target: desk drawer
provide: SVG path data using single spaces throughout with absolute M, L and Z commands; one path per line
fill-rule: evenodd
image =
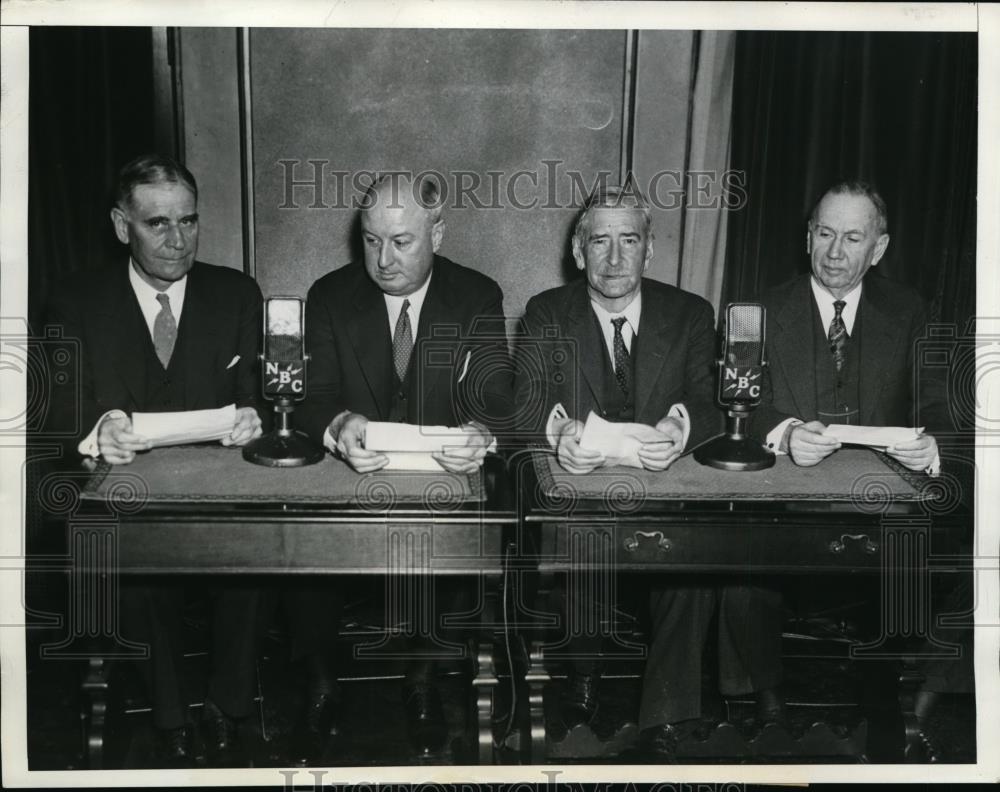
M 541 551 L 539 563 L 542 570 L 562 570 L 586 567 L 599 568 L 609 565 L 621 570 L 646 571 L 656 570 L 736 572 L 750 569 L 775 572 L 843 571 L 879 571 L 888 557 L 894 558 L 894 565 L 924 565 L 930 526 L 914 525 L 902 530 L 896 527 L 887 533 L 879 523 L 848 525 L 721 523 L 708 524 L 699 522 L 664 524 L 622 522 L 589 524 L 566 522 L 542 523 L 541 528 Z
M 174 520 L 150 521 L 135 519 L 118 525 L 118 566 L 122 571 L 217 573 L 400 573 L 405 574 L 481 572 L 498 575 L 502 569 L 501 524 L 475 521 L 421 522 L 405 523 L 291 520 L 239 521 Z

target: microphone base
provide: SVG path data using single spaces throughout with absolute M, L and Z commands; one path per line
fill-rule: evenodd
M 748 437 L 723 434 L 699 446 L 694 452 L 695 459 L 703 465 L 730 471 L 753 471 L 766 469 L 775 465 L 775 455 L 758 442 Z
M 284 432 L 275 430 L 246 445 L 243 450 L 243 458 L 247 461 L 258 465 L 272 467 L 297 467 L 315 464 L 321 461 L 325 455 L 325 449 L 316 445 L 305 433 L 298 431 Z

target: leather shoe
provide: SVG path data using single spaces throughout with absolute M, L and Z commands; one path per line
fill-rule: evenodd
M 236 722 L 231 718 L 221 711 L 211 699 L 205 699 L 202 714 L 202 732 L 209 766 L 224 767 L 238 766 L 242 765 L 242 760 Z
M 196 766 L 191 727 L 184 726 L 170 729 L 156 729 L 159 757 L 165 768 L 192 768 Z
M 308 698 L 293 730 L 290 742 L 289 759 L 295 766 L 304 766 L 321 764 L 330 742 L 341 735 L 340 725 L 337 720 L 338 700 L 334 692 L 324 691 L 312 695 Z
M 428 684 L 404 685 L 403 698 L 408 736 L 413 748 L 424 753 L 434 752 L 443 748 L 447 735 L 447 727 L 439 692 Z
M 644 729 L 640 734 L 637 748 L 640 762 L 650 764 L 677 764 L 677 747 L 699 724 L 697 718 L 673 724 L 665 723 Z
M 562 700 L 561 710 L 564 723 L 570 729 L 579 724 L 590 722 L 597 710 L 600 684 L 600 673 L 579 673 L 574 670 L 570 672 Z
M 775 724 L 784 728 L 788 728 L 788 717 L 783 697 L 777 687 L 761 689 L 755 694 L 756 704 L 756 718 L 761 727 L 770 724 Z

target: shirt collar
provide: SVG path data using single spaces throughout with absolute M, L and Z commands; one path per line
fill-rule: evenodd
M 595 300 L 591 299 L 591 305 L 602 326 L 609 323 L 611 319 L 615 317 L 624 316 L 632 330 L 633 334 L 638 335 L 638 331 L 641 314 L 642 300 L 640 290 L 629 305 L 622 311 L 615 313 L 609 312 Z
M 828 304 L 832 307 L 836 298 L 823 288 L 814 276 L 810 276 L 810 280 L 814 296 L 818 305 Z M 850 310 L 852 314 L 855 313 L 860 300 L 863 282 L 859 282 L 850 292 L 841 298 L 845 304 L 844 311 Z
M 414 313 L 414 315 L 418 315 L 421 309 L 426 296 L 433 273 L 433 269 L 430 274 L 421 287 L 409 295 L 402 296 L 383 293 L 390 315 L 394 315 L 398 316 L 402 309 L 403 302 L 409 299 L 410 308 Z
M 157 300 L 157 294 L 166 294 L 169 298 L 172 313 L 176 316 L 183 301 L 186 289 L 187 274 L 177 281 L 171 283 L 167 289 L 161 292 L 145 281 L 137 272 L 137 266 L 130 256 L 128 269 L 130 284 L 140 304 L 151 302 L 159 308 L 159 304 Z

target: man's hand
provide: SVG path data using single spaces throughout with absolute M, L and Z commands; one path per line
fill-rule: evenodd
M 144 437 L 133 433 L 131 420 L 127 416 L 118 417 L 105 419 L 101 424 L 98 434 L 98 446 L 101 456 L 111 464 L 127 464 L 133 461 L 136 452 L 149 450 L 152 446 L 151 442 Z
M 363 415 L 352 413 L 341 423 L 336 439 L 336 451 L 356 472 L 361 473 L 373 472 L 384 467 L 389 461 L 386 455 L 367 450 L 364 446 L 365 435 L 368 419 Z
M 492 435 L 487 428 L 477 423 L 467 423 L 461 427 L 465 435 L 465 444 L 461 446 L 450 444 L 446 445 L 442 452 L 435 452 L 430 455 L 447 471 L 458 474 L 471 474 L 476 472 L 481 466 L 492 441 Z
M 229 436 L 221 439 L 221 444 L 225 446 L 243 446 L 260 436 L 262 432 L 262 425 L 261 420 L 255 408 L 251 407 L 243 407 L 236 410 L 236 419 L 232 430 Z
M 571 420 L 566 422 L 560 427 L 557 440 L 557 458 L 561 466 L 570 473 L 577 474 L 584 474 L 592 471 L 605 462 L 604 456 L 599 451 L 584 449 L 579 445 L 579 440 L 582 435 L 584 424 L 578 420 Z
M 937 456 L 938 452 L 936 441 L 933 436 L 922 434 L 909 441 L 898 443 L 886 449 L 886 453 L 898 461 L 910 470 L 919 471 L 925 470 L 930 467 Z
M 789 438 L 788 451 L 794 462 L 800 466 L 814 466 L 841 447 L 841 443 L 837 439 L 822 434 L 826 427 L 820 421 L 812 421 L 807 423 L 796 425 L 792 428 Z
M 680 420 L 674 417 L 666 417 L 659 422 L 653 429 L 664 438 L 652 437 L 648 440 L 639 438 L 642 442 L 638 454 L 639 459 L 645 469 L 649 470 L 660 471 L 667 469 L 683 453 L 683 427 Z

